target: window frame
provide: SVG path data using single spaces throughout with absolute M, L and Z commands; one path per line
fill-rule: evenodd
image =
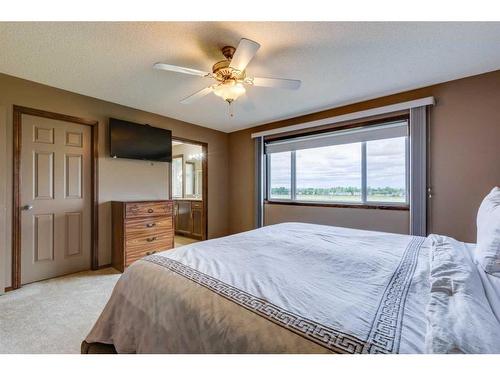
M 184 198 L 184 156 L 183 154 L 179 154 L 172 157 L 172 185 L 173 185 L 173 160 L 176 159 L 180 159 L 181 161 L 181 170 L 182 174 L 181 183 L 181 195 L 174 195 L 173 192 L 174 190 L 172 186 L 172 195 L 171 193 L 173 199 L 176 198 Z
M 184 197 L 186 197 L 191 198 L 196 196 L 196 163 L 193 161 L 185 161 L 184 164 L 183 176 L 184 188 Z M 192 192 L 191 194 L 187 192 L 188 178 L 188 173 L 187 168 L 189 165 L 192 170 L 192 175 L 191 179 L 192 189 L 193 187 Z
M 401 210 L 409 210 L 410 194 L 409 190 L 410 162 L 410 147 L 409 116 L 405 115 L 394 117 L 381 119 L 373 121 L 369 123 L 360 123 L 332 128 L 321 129 L 320 131 L 303 133 L 295 135 L 300 137 L 349 129 L 353 129 L 367 125 L 376 127 L 392 121 L 407 121 L 408 133 L 405 140 L 405 202 L 393 202 L 371 201 L 367 201 L 367 154 L 366 141 L 359 142 L 361 146 L 361 202 L 357 203 L 353 202 L 339 201 L 309 201 L 296 199 L 296 151 L 290 151 L 291 163 L 291 169 L 290 173 L 291 179 L 290 187 L 291 193 L 289 199 L 272 198 L 270 181 L 271 175 L 271 165 L 269 154 L 264 153 L 265 177 L 265 192 L 264 203 L 269 204 L 275 204 L 305 206 L 331 207 L 354 208 L 367 208 Z M 292 137 L 282 137 L 285 138 L 294 138 Z

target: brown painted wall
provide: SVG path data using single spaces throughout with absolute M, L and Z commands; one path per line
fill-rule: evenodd
M 489 73 L 475 76 L 333 109 L 231 133 L 229 137 L 229 152 L 231 163 L 229 179 L 229 214 L 230 232 L 235 233 L 253 228 L 254 212 L 254 164 L 253 143 L 250 137 L 251 133 L 295 124 L 429 96 L 434 96 L 438 102 L 431 110 L 431 183 L 433 187 L 433 196 L 430 208 L 431 224 L 431 232 L 452 236 L 460 240 L 474 242 L 476 237 L 475 220 L 478 207 L 484 195 L 495 185 L 500 185 L 500 70 Z M 344 210 L 332 208 L 329 210 Z
M 161 116 L 20 79 L 0 74 L 0 213 L 2 214 L 0 234 L 0 266 L 4 272 L 4 280 L 10 286 L 10 247 L 12 184 L 12 106 L 15 104 L 99 121 L 99 265 L 110 263 L 111 230 L 110 223 L 110 200 L 153 199 L 167 198 L 168 192 L 167 163 L 152 163 L 141 161 L 110 158 L 107 143 L 107 117 L 120 118 L 140 123 L 148 123 L 155 126 L 171 129 L 175 136 L 208 143 L 208 232 L 210 238 L 227 235 L 228 227 L 228 134 Z
M 317 207 L 307 206 L 290 206 L 278 204 L 266 204 L 264 210 L 265 214 L 265 225 L 270 225 L 285 222 L 302 222 L 345 227 L 403 234 L 408 234 L 409 222 L 409 212 L 401 210 L 391 210 L 369 209 Z

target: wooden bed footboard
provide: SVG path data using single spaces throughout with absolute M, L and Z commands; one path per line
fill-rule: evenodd
M 111 344 L 95 343 L 88 343 L 84 340 L 81 345 L 81 354 L 117 354 L 115 347 Z

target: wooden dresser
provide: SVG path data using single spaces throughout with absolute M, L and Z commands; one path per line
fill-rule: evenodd
M 168 200 L 163 200 L 159 201 L 132 201 L 126 202 L 112 201 L 112 266 L 123 273 L 125 268 L 135 261 L 145 256 L 169 249 L 174 248 L 173 202 Z

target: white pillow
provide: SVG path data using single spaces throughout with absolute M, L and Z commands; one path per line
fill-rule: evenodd
M 495 276 L 500 276 L 500 188 L 494 187 L 488 195 L 483 200 L 479 208 L 477 219 L 477 244 L 475 254 L 475 259 L 487 273 L 496 274 Z

